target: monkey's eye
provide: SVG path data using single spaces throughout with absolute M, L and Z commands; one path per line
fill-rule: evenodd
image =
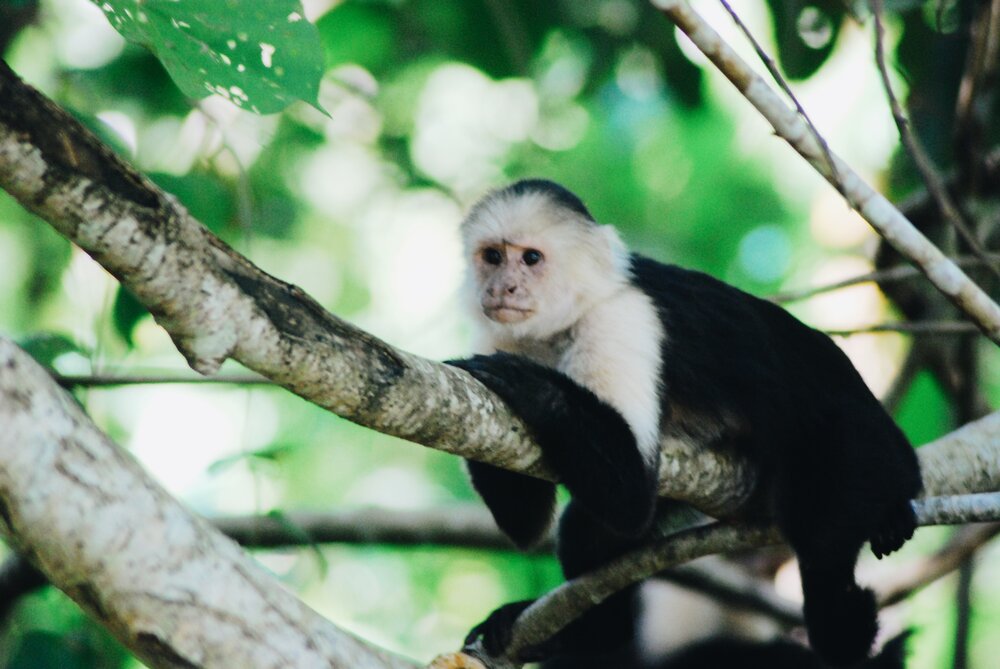
M 531 266 L 537 264 L 543 257 L 541 252 L 533 249 L 529 249 L 524 252 L 522 256 L 523 261 L 526 265 Z
M 482 257 L 485 262 L 490 265 L 500 265 L 503 259 L 502 253 L 498 249 L 490 247 L 483 250 L 482 253 Z

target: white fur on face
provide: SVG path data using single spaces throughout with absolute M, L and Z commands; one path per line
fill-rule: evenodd
M 660 428 L 660 393 L 661 345 L 664 334 L 654 303 L 630 282 L 628 252 L 612 226 L 602 226 L 555 202 L 543 192 L 531 192 L 521 195 L 489 195 L 475 207 L 461 226 L 469 267 L 469 292 L 480 333 L 480 352 L 504 351 L 523 355 L 565 373 L 621 413 L 635 435 L 641 451 L 652 466 L 658 461 Z M 493 273 L 501 270 L 482 261 L 481 252 L 486 247 L 538 249 L 545 257 L 545 264 L 518 286 L 531 294 L 518 297 L 533 308 L 531 317 L 516 323 L 498 323 L 487 318 L 482 311 L 483 293 Z
M 474 208 L 463 224 L 462 230 L 473 292 L 482 303 L 482 293 L 489 278 L 489 272 L 498 271 L 480 260 L 480 251 L 488 246 L 503 247 L 510 245 L 538 249 L 545 257 L 545 267 L 523 288 L 531 294 L 523 298 L 538 306 L 531 318 L 517 323 L 503 324 L 490 321 L 479 311 L 478 323 L 498 339 L 545 339 L 569 328 L 594 304 L 606 299 L 628 281 L 628 254 L 616 231 L 609 226 L 600 226 L 574 212 L 554 203 L 544 193 L 529 193 L 519 196 L 488 196 Z

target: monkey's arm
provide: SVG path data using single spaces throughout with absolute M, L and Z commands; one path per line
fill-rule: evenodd
M 591 392 L 557 371 L 512 354 L 498 353 L 448 363 L 464 369 L 502 398 L 527 425 L 540 446 L 547 461 L 576 500 L 604 526 L 615 533 L 628 536 L 638 535 L 648 527 L 655 506 L 657 474 L 641 455 L 634 436 L 623 417 Z M 513 504 L 523 504 L 522 500 L 514 499 Z

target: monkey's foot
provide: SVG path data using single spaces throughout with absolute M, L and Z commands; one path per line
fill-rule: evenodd
M 867 658 L 877 632 L 876 606 L 874 596 L 870 590 L 851 585 L 844 590 L 840 589 L 814 593 L 811 599 L 807 595 L 804 610 L 810 645 L 825 661 L 834 666 L 851 666 Z
M 908 499 L 890 507 L 885 510 L 870 539 L 872 553 L 879 559 L 899 549 L 907 540 L 911 538 L 917 526 L 916 516 L 912 504 Z
M 473 646 L 477 641 L 481 643 L 483 650 L 492 657 L 497 657 L 501 655 L 510 643 L 512 636 L 512 629 L 517 618 L 535 600 L 524 600 L 504 605 L 495 610 L 483 621 L 471 629 L 464 642 L 466 647 Z

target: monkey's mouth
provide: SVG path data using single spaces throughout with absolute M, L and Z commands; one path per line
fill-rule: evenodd
M 532 315 L 533 311 L 529 309 L 520 308 L 508 305 L 500 305 L 496 306 L 484 306 L 483 311 L 486 316 L 491 320 L 499 323 L 506 324 L 516 323 L 524 321 Z

